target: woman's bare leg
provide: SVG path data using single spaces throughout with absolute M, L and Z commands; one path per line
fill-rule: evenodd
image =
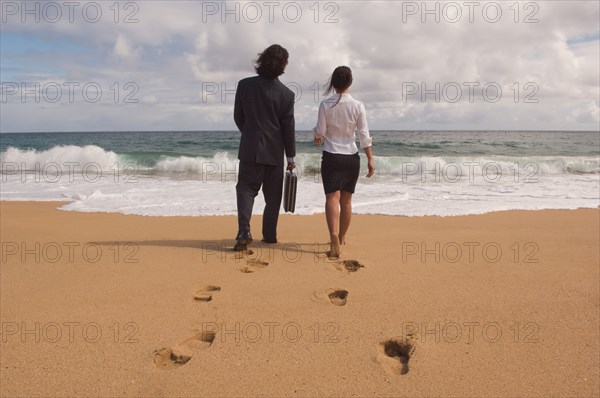
M 332 193 L 326 194 L 326 203 L 325 207 L 326 213 L 326 218 L 331 240 L 330 253 L 331 258 L 339 256 L 340 211 L 340 190 Z
M 345 244 L 345 237 L 350 225 L 352 213 L 352 193 L 341 191 L 340 200 L 340 208 L 341 206 L 340 215 L 339 240 L 340 244 Z

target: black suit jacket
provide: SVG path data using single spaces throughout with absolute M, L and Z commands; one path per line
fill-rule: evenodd
M 243 79 L 237 85 L 234 110 L 234 120 L 241 134 L 238 159 L 268 165 L 282 165 L 284 160 L 284 150 L 287 157 L 295 157 L 294 93 L 276 78 L 272 80 L 261 76 L 256 76 Z

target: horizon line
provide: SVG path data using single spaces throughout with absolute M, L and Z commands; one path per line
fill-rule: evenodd
M 460 130 L 445 129 L 370 129 L 371 132 L 565 132 L 600 133 L 600 130 L 542 130 L 520 129 L 458 129 Z M 6 132 L 0 131 L 0 135 L 7 134 L 48 134 L 71 133 L 160 133 L 178 133 L 185 132 L 189 133 L 212 132 L 239 132 L 239 130 L 91 130 L 87 131 L 34 131 L 12 132 Z M 304 129 L 299 129 L 295 132 L 309 132 L 313 129 L 302 130 Z

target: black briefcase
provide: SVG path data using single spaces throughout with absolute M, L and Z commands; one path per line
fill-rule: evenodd
M 283 199 L 284 211 L 294 213 L 295 209 L 296 198 L 297 186 L 297 178 L 296 174 L 292 171 L 288 170 L 286 172 L 284 184 L 284 197 Z

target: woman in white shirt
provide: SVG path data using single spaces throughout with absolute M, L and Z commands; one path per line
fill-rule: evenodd
M 335 90 L 335 94 L 330 96 L 322 101 L 319 108 L 317 125 L 314 129 L 314 143 L 318 146 L 323 145 L 323 151 L 321 167 L 321 173 L 326 199 L 326 217 L 331 240 L 329 257 L 339 257 L 340 251 L 339 245 L 345 243 L 345 237 L 349 227 L 352 213 L 352 206 L 351 202 L 360 171 L 360 159 L 355 141 L 357 132 L 361 147 L 364 151 L 368 159 L 368 178 L 374 174 L 375 170 L 372 154 L 372 142 L 367 125 L 365 109 L 362 102 L 355 100 L 349 93 L 349 89 L 353 82 L 351 69 L 345 66 L 335 68 L 325 92 L 326 96 Z

